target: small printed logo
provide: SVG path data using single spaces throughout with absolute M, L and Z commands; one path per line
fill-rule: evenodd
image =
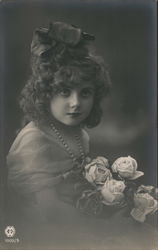
M 5 228 L 5 232 L 6 236 L 10 238 L 14 237 L 14 236 L 16 232 L 15 227 L 13 226 L 8 226 Z
M 14 238 L 15 234 L 16 234 L 16 230 L 14 226 L 10 226 L 10 225 L 6 227 L 4 231 L 6 236 L 8 237 L 3 240 L 7 243 L 19 243 L 20 242 L 19 238 Z

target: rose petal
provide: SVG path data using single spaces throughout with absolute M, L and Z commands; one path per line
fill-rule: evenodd
M 89 181 L 87 182 L 93 183 L 93 178 L 92 180 L 91 174 L 90 176 L 87 172 L 85 175 L 85 178 Z
M 96 163 L 98 163 L 104 166 L 105 167 L 109 167 L 108 159 L 104 158 L 106 157 L 98 156 L 96 159 Z
M 116 162 L 114 162 L 111 168 L 114 173 L 117 173 L 117 166 Z
M 144 222 L 146 218 L 145 214 L 140 210 L 137 208 L 133 208 L 130 213 L 132 217 L 136 220 L 140 222 Z
M 86 165 L 85 166 L 85 170 L 88 171 L 90 170 L 88 169 L 92 168 L 90 167 L 96 164 L 93 162 L 92 162 Z
M 105 203 L 106 201 L 109 202 L 113 202 L 115 198 L 115 197 L 112 193 L 107 190 L 106 191 L 105 189 L 100 192 L 102 193 L 104 200 L 105 198 Z
M 137 193 L 142 192 L 146 192 L 150 194 L 151 194 L 151 193 L 154 189 L 154 187 L 153 186 L 149 186 L 148 184 L 148 186 L 142 185 L 140 185 L 137 190 Z
M 127 178 L 130 180 L 134 180 L 144 175 L 144 172 L 140 171 L 136 171 L 133 176 L 134 177 Z

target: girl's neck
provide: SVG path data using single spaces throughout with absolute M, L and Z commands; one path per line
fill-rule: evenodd
M 76 133 L 81 129 L 81 125 L 74 126 L 70 126 L 66 125 L 61 122 L 57 120 L 53 117 L 52 118 L 50 122 L 51 125 L 51 123 L 60 131 L 61 131 L 69 133 Z

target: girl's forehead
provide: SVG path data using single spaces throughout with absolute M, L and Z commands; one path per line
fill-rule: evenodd
M 84 86 L 86 85 L 93 86 L 96 84 L 96 79 L 95 70 L 87 67 L 82 67 L 82 69 L 78 66 L 69 66 L 61 68 L 59 71 L 58 71 L 55 73 L 54 82 L 59 86 L 69 87 Z
M 74 80 L 70 79 L 62 79 L 61 81 L 57 81 L 56 83 L 56 87 L 57 86 L 60 88 L 72 88 L 70 89 L 79 88 L 86 88 L 84 87 L 88 88 L 87 87 L 91 88 L 95 88 L 95 84 L 96 85 L 94 81 L 93 80 L 85 79 L 78 79 L 78 81 L 76 81 L 73 79 Z
M 75 84 L 71 83 L 70 84 L 68 83 L 63 85 L 63 87 L 66 87 L 72 89 L 80 90 L 86 88 L 94 89 L 95 87 L 93 83 L 91 82 L 92 83 L 88 82 L 82 82 L 78 83 L 73 83 Z

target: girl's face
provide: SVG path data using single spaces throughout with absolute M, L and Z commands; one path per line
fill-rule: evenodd
M 65 87 L 55 95 L 53 97 L 51 100 L 50 104 L 50 108 L 52 116 L 57 120 L 66 125 L 71 126 L 76 126 L 82 123 L 88 116 L 91 110 L 93 105 L 94 95 L 94 86 L 88 83 L 80 86 L 70 87 Z

